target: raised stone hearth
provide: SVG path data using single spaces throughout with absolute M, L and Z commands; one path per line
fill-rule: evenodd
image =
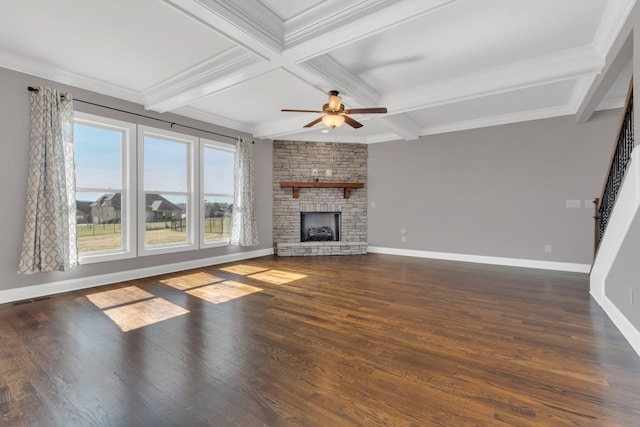
M 279 256 L 349 255 L 356 254 L 367 254 L 367 146 L 363 144 L 350 144 L 311 142 L 274 141 L 273 162 L 273 223 L 274 249 Z M 316 212 L 340 213 L 339 241 L 301 241 L 301 212 L 318 213 Z M 348 183 L 365 183 L 364 188 L 352 187 L 347 199 L 344 188 L 319 186 L 299 187 L 294 198 L 292 187 L 281 187 L 281 182 L 316 182 L 311 170 L 318 169 L 318 182 Z M 327 176 L 326 169 L 331 169 L 331 176 Z
M 330 255 L 342 255 L 367 254 L 367 243 L 349 242 L 333 242 L 309 242 L 287 243 L 277 243 L 277 254 L 280 256 L 307 256 Z

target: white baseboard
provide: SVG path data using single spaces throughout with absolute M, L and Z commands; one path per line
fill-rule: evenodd
M 571 272 L 585 273 L 589 273 L 591 266 L 586 264 L 558 262 L 511 258 L 472 255 L 451 253 L 413 250 L 392 248 L 376 247 L 368 246 L 368 252 L 404 256 L 445 260 L 507 266 Z
M 608 297 L 604 296 L 602 299 L 601 307 L 627 340 L 638 355 L 640 357 L 640 331 L 634 327 L 634 326 Z
M 29 286 L 0 291 L 0 304 L 34 298 L 115 283 L 197 268 L 254 258 L 273 254 L 273 248 L 235 253 L 214 257 L 138 269 L 85 277 Z

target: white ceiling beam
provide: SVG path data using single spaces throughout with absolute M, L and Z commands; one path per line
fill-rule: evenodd
M 421 127 L 417 123 L 407 116 L 403 114 L 399 114 L 397 115 L 385 116 L 383 117 L 371 116 L 370 119 L 375 122 L 383 126 L 397 135 L 401 138 L 408 141 L 419 139 Z
M 297 67 L 290 67 L 290 72 L 296 75 L 303 80 L 308 82 L 313 81 L 318 82 L 317 77 L 323 85 L 317 88 L 325 92 L 328 90 L 339 90 L 345 101 L 350 100 L 354 103 L 346 105 L 350 108 L 366 106 L 376 106 L 380 99 L 380 94 L 358 77 L 345 68 L 328 55 L 322 55 L 304 62 L 299 63 Z M 325 86 L 328 84 L 332 85 L 329 87 Z
M 145 108 L 162 113 L 175 109 L 268 72 L 273 68 L 256 56 L 239 47 L 234 47 L 221 54 L 155 85 L 149 88 L 143 92 Z
M 582 97 L 577 106 L 576 113 L 576 118 L 577 122 L 587 122 L 592 116 L 598 106 L 620 74 L 623 69 L 626 65 L 633 57 L 633 35 L 630 31 L 621 34 L 621 38 L 612 48 L 608 56 L 606 63 L 602 68 L 602 72 L 590 81 L 590 85 L 586 90 L 576 85 L 576 91 L 580 90 Z

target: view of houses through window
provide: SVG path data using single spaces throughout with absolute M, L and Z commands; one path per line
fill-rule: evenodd
M 204 224 L 204 241 L 209 242 L 230 238 L 234 177 L 234 151 L 227 146 L 225 147 L 220 144 L 215 144 L 209 141 L 203 145 L 203 169 L 202 173 L 203 179 L 202 185 L 204 200 L 203 218 Z
M 159 246 L 178 243 L 190 243 L 191 229 L 193 225 L 189 217 L 192 206 L 193 183 L 189 173 L 193 166 L 190 161 L 193 149 L 191 140 L 182 141 L 169 139 L 165 136 L 151 136 L 147 134 L 143 137 L 144 150 L 143 148 L 144 196 L 145 246 Z
M 78 247 L 80 255 L 97 262 L 102 257 L 117 254 L 119 258 L 136 256 L 136 247 L 141 255 L 148 249 L 158 248 L 167 251 L 177 248 L 204 246 L 228 242 L 231 226 L 231 215 L 233 208 L 233 176 L 234 146 L 188 136 L 159 131 L 154 134 L 153 129 L 77 113 L 74 131 L 75 155 L 76 166 Z M 143 148 L 137 152 L 131 147 L 137 139 Z M 136 139 L 135 132 L 140 132 L 141 137 Z M 137 217 L 133 214 L 137 205 Z

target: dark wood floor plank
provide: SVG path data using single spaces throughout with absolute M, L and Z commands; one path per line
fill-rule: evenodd
M 315 426 L 369 425 L 498 426 L 640 426 L 640 359 L 598 306 L 589 297 L 587 275 L 368 254 L 364 256 L 292 258 L 266 257 L 63 294 L 26 305 L 0 305 L 0 425 L 17 426 L 64 425 L 235 426 L 292 425 Z M 189 310 L 185 314 L 125 332 L 85 295 L 135 286 L 143 291 L 138 293 Z M 190 287 L 211 286 L 206 295 L 257 288 L 257 292 L 216 304 L 186 293 Z

